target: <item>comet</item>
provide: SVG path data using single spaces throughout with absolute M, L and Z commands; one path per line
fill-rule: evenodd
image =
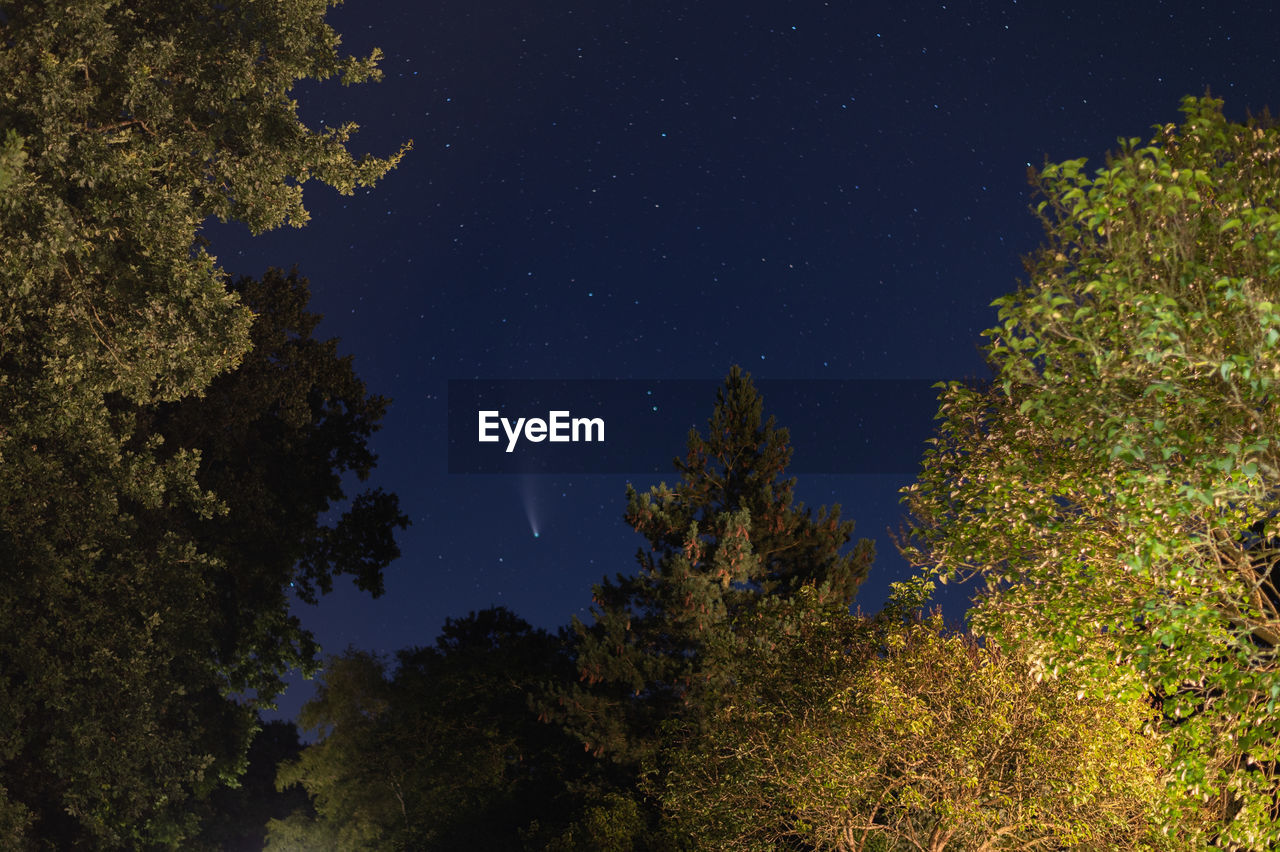
M 540 515 L 533 476 L 526 475 L 521 477 L 521 494 L 526 515 L 533 538 L 540 538 Z

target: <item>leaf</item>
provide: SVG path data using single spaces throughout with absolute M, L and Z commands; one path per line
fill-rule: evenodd
M 1163 717 L 1152 723 L 1169 748 L 1179 819 L 1164 818 L 1160 829 L 1173 834 L 1200 819 L 1206 790 L 1238 790 L 1240 814 L 1225 831 L 1239 848 L 1280 848 L 1280 826 L 1271 822 L 1271 791 L 1240 767 L 1239 731 L 1275 732 L 1278 713 L 1255 701 L 1260 681 L 1257 648 L 1241 639 L 1237 613 L 1254 606 L 1220 571 L 1223 543 L 1248 541 L 1248 521 L 1274 513 L 1274 493 L 1260 478 L 1276 464 L 1271 443 L 1252 435 L 1270 435 L 1275 379 L 1273 351 L 1280 343 L 1280 316 L 1269 297 L 1280 268 L 1280 213 L 1274 208 L 1274 174 L 1239 167 L 1280 149 L 1280 130 L 1259 124 L 1237 125 L 1224 118 L 1219 100 L 1185 98 L 1183 123 L 1160 128 L 1144 152 L 1122 147 L 1092 181 L 1064 181 L 1067 164 L 1045 167 L 1041 186 L 1053 209 L 1072 213 L 1049 221 L 1045 245 L 1029 264 L 1027 288 L 1001 302 L 1000 325 L 987 350 L 994 385 L 1028 389 L 1013 404 L 997 393 L 945 412 L 919 482 L 906 501 L 915 521 L 911 559 L 921 565 L 967 566 L 985 583 L 970 618 L 1007 641 L 1029 639 L 1061 665 L 1114 670 L 1115 661 L 1149 672 L 1150 682 L 1171 684 L 1183 718 L 1177 726 Z M 1195 224 L 1212 215 L 1223 238 L 1204 237 Z M 1185 233 L 1164 225 L 1191 217 Z M 1100 227 L 1112 238 L 1097 240 L 1086 229 Z

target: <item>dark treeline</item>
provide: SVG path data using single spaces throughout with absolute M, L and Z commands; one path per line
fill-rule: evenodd
M 735 368 L 724 381 L 705 432 L 692 431 L 674 484 L 626 494 L 626 519 L 644 539 L 635 570 L 596 585 L 593 620 L 549 635 L 500 607 L 449 621 L 434 647 L 405 649 L 393 663 L 356 650 L 329 660 L 318 696 L 304 708 L 300 723 L 319 737 L 295 759 L 282 761 L 278 780 L 283 790 L 306 789 L 310 804 L 270 823 L 267 849 L 563 850 L 824 849 L 1010 848 L 1033 841 L 1112 848 L 1178 848 L 1186 836 L 1160 834 L 1160 740 L 1147 732 L 1152 706 L 1140 697 L 1117 703 L 1079 694 L 1080 684 L 1068 677 L 1036 682 L 1027 658 L 990 649 L 924 613 L 931 587 L 924 579 L 897 585 L 889 606 L 873 618 L 851 613 L 859 586 L 872 567 L 873 549 L 835 509 L 814 511 L 793 502 L 787 431 L 763 416 L 763 402 L 748 376 Z

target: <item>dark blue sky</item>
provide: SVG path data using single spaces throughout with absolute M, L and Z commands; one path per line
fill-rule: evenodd
M 339 337 L 371 390 L 395 399 L 374 446 L 382 458 L 374 482 L 397 492 L 414 525 L 401 538 L 404 556 L 387 571 L 387 595 L 373 601 L 346 585 L 301 615 L 329 652 L 351 645 L 384 652 L 432 641 L 446 617 L 501 603 L 546 628 L 587 613 L 591 584 L 605 574 L 630 571 L 639 538 L 622 523 L 624 484 L 656 485 L 652 475 L 490 476 L 446 473 L 447 380 L 476 378 L 719 379 L 735 362 L 765 379 L 944 379 L 983 374 L 979 332 L 995 322 L 990 302 L 1019 283 L 1021 259 L 1039 240 L 1026 180 L 1027 166 L 1085 155 L 1096 165 L 1119 136 L 1149 136 L 1152 124 L 1177 121 L 1180 97 L 1213 89 L 1232 117 L 1278 105 L 1274 13 L 1269 3 L 797 2 L 563 2 L 353 0 L 330 14 L 349 51 L 384 50 L 384 82 L 367 86 L 307 85 L 296 91 L 308 124 L 359 122 L 353 150 L 385 155 L 411 137 L 416 147 L 380 186 L 345 199 L 320 186 L 308 191 L 312 224 L 251 239 L 241 226 L 210 226 L 211 250 L 231 274 L 259 275 L 269 266 L 296 266 L 310 279 L 323 335 Z M 838 502 L 882 553 L 860 600 L 872 610 L 906 570 L 885 533 L 900 522 L 896 491 L 912 474 L 803 476 L 798 493 L 811 506 Z M 820 471 L 826 447 L 796 445 L 797 465 Z M 288 714 L 311 692 L 304 684 L 281 702 Z M 671 455 L 683 451 L 684 433 L 672 433 Z M 537 514 L 541 537 L 532 538 L 529 513 Z M 927 431 L 918 414 L 903 430 Z

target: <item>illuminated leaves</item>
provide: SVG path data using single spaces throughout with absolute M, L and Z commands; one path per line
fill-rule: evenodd
M 1121 701 L 1112 700 L 1099 685 L 1079 677 L 1045 676 L 1027 655 L 982 647 L 973 637 L 944 629 L 938 619 L 905 615 L 905 600 L 877 619 L 864 619 L 833 608 L 778 604 L 739 624 L 737 641 L 718 646 L 738 684 L 732 696 L 722 696 L 707 719 L 674 732 L 662 800 L 678 836 L 694 838 L 697 847 L 739 850 L 785 847 L 798 840 L 813 849 L 1014 849 L 1036 846 L 1150 850 L 1183 848 L 1200 813 L 1186 800 L 1167 800 L 1163 782 L 1164 744 L 1150 729 L 1151 709 L 1141 692 Z M 1185 808 L 1188 831 L 1161 835 L 1160 804 Z
M 974 613 L 974 624 L 1006 641 L 1042 647 L 1050 670 L 1080 672 L 1102 683 L 1126 671 L 1140 671 L 1147 686 L 1164 698 L 1175 748 L 1172 774 L 1191 794 L 1220 796 L 1228 836 L 1240 842 L 1280 842 L 1280 824 L 1256 803 L 1270 800 L 1276 781 L 1270 771 L 1247 770 L 1244 757 L 1266 767 L 1280 726 L 1271 692 L 1280 680 L 1271 652 L 1280 622 L 1280 598 L 1266 578 L 1277 552 L 1273 540 L 1249 531 L 1276 511 L 1280 458 L 1273 437 L 1280 428 L 1278 303 L 1280 299 L 1280 133 L 1270 127 L 1227 123 L 1217 100 L 1188 98 L 1183 125 L 1161 127 L 1148 147 L 1126 139 L 1103 167 L 1089 174 L 1080 160 L 1048 166 L 1038 175 L 1047 243 L 1028 263 L 1030 281 L 1019 291 L 996 301 L 1000 324 L 986 333 L 995 382 L 989 391 L 953 384 L 940 389 L 940 429 L 917 482 L 903 493 L 917 522 L 907 555 L 939 576 L 981 576 L 988 586 Z

